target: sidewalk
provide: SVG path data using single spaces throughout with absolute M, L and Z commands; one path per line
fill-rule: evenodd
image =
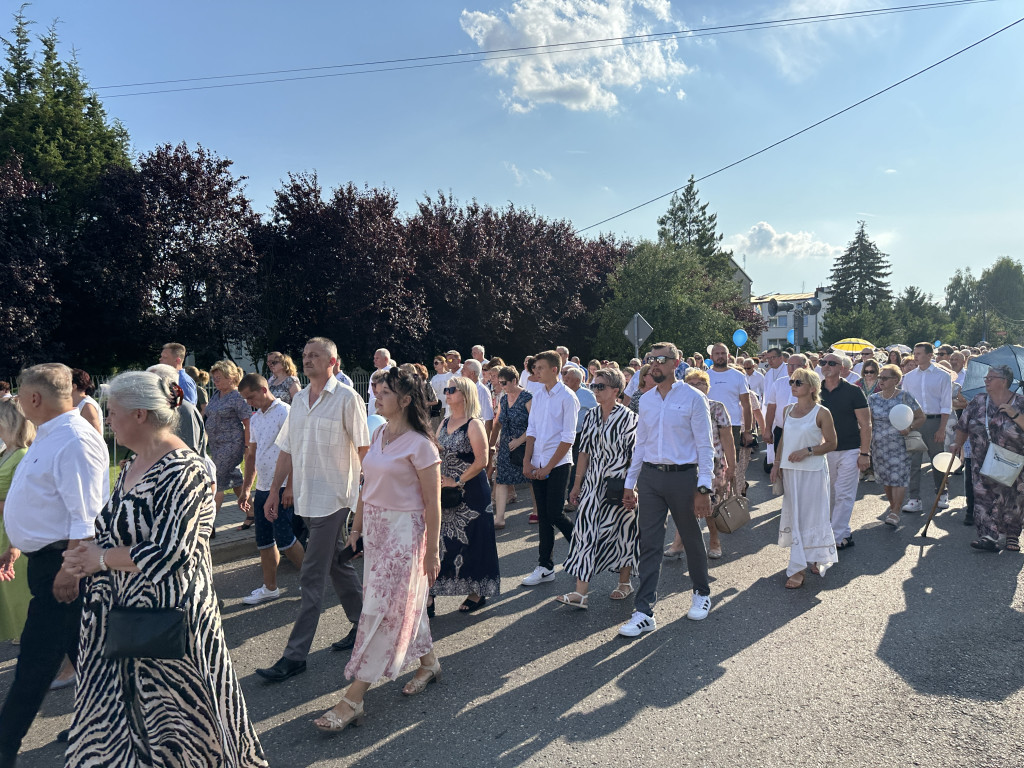
M 211 541 L 211 557 L 214 565 L 221 564 L 247 558 L 258 559 L 258 552 L 255 542 L 255 529 L 239 530 L 246 516 L 239 508 L 233 494 L 229 492 L 226 496 L 216 521 L 216 538 Z

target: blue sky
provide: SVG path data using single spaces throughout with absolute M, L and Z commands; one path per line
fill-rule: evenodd
M 393 188 L 406 212 L 425 194 L 451 190 L 460 200 L 534 207 L 541 215 L 587 226 L 726 165 L 909 75 L 1023 16 L 1016 0 L 996 2 L 542 57 L 199 91 L 112 98 L 113 94 L 152 88 L 101 89 L 109 113 L 126 124 L 138 152 L 164 142 L 198 142 L 232 160 L 259 212 L 267 212 L 275 189 L 289 171 L 316 171 L 325 187 L 352 182 Z M 740 262 L 744 257 L 756 292 L 809 290 L 826 282 L 832 259 L 849 241 L 862 218 L 870 235 L 892 257 L 894 290 L 913 283 L 939 296 L 956 267 L 984 268 L 1001 255 L 1023 258 L 1021 126 L 1024 120 L 1024 23 L 846 115 L 698 185 Z M 26 12 L 42 26 L 58 16 L 63 49 L 75 47 L 84 73 L 93 86 L 350 63 L 686 29 L 875 8 L 907 3 L 863 0 L 691 2 L 660 0 L 431 0 L 423 2 L 74 3 L 36 0 Z M 653 237 L 667 199 L 603 225 L 602 230 L 630 238 Z

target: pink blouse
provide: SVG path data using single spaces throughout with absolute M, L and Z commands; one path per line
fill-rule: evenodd
M 364 481 L 361 496 L 363 503 L 385 509 L 399 511 L 422 511 L 424 507 L 418 471 L 440 463 L 440 459 L 437 448 L 429 438 L 412 430 L 408 431 L 384 446 L 382 438 L 386 427 L 381 427 L 374 434 L 368 451 L 362 463 Z

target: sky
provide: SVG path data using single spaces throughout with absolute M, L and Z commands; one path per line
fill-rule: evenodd
M 37 0 L 26 10 L 40 32 L 56 18 L 63 52 L 75 50 L 84 76 L 103 98 L 108 114 L 124 123 L 139 154 L 163 143 L 201 144 L 233 162 L 257 211 L 265 215 L 287 173 L 315 171 L 325 189 L 349 183 L 394 189 L 404 212 L 438 190 L 499 207 L 510 202 L 583 229 L 739 160 L 939 61 L 1024 16 L 1020 0 L 1004 0 L 709 35 L 696 32 L 710 28 L 907 5 L 911 0 L 791 0 L 787 2 L 679 0 L 430 0 L 426 2 L 275 2 L 77 3 Z M 753 280 L 755 293 L 808 291 L 827 283 L 831 265 L 864 219 L 868 234 L 891 259 L 893 290 L 914 284 L 939 298 L 957 267 L 981 271 L 1002 255 L 1024 260 L 1021 126 L 1024 122 L 1023 22 L 953 59 L 769 151 L 698 183 L 700 197 L 718 217 L 719 231 Z M 344 65 L 680 31 L 691 33 L 650 43 L 382 72 L 331 68 L 248 79 L 309 78 L 282 82 L 137 95 L 147 91 L 240 82 L 223 79 L 115 88 L 124 84 Z M 629 239 L 654 238 L 667 198 L 591 229 Z

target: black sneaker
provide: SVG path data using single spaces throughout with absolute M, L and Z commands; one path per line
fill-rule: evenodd
M 343 651 L 353 649 L 355 642 L 358 628 L 358 624 L 354 624 L 347 635 L 345 637 L 331 645 L 331 649 L 334 651 Z
M 300 661 L 295 661 L 282 657 L 276 664 L 269 668 L 263 669 L 257 669 L 256 673 L 263 678 L 271 682 L 281 682 L 289 678 L 306 671 L 306 663 L 304 660 Z

